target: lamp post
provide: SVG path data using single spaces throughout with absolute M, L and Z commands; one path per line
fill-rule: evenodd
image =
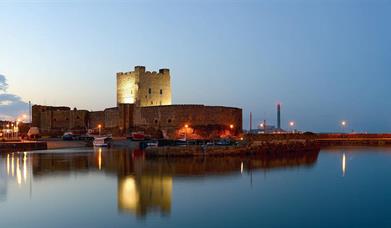
M 341 121 L 342 132 L 344 132 L 347 125 L 347 121 L 343 120 L 344 121 Z
M 11 126 L 11 139 L 13 140 L 14 139 L 14 135 L 15 131 L 14 123 L 12 123 Z
M 260 127 L 260 129 L 262 129 L 264 134 L 266 134 L 265 124 L 263 122 L 259 125 Z
M 185 124 L 185 140 L 187 143 L 187 136 L 188 126 L 189 128 L 188 124 Z
M 6 137 L 8 140 L 9 136 L 9 124 L 7 124 L 6 127 Z
M 21 119 L 17 119 L 16 124 L 15 130 L 16 134 L 16 138 L 18 138 L 19 134 L 19 125 L 21 121 L 19 120 Z
M 99 137 L 101 135 L 101 131 L 102 125 L 100 123 L 98 126 L 99 133 Z
M 295 122 L 294 121 L 290 121 L 289 123 L 289 127 L 292 129 L 292 133 L 294 133 L 295 129 L 294 131 Z

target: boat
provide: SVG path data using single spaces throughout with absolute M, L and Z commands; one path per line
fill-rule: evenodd
M 145 140 L 145 134 L 142 132 L 132 132 L 130 136 L 127 137 L 127 138 L 132 140 L 133 141 L 141 141 Z
M 93 146 L 96 147 L 110 147 L 111 145 L 112 137 L 110 136 L 96 136 L 98 137 L 94 137 Z

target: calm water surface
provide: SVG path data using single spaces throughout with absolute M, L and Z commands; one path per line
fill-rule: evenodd
M 262 227 L 391 227 L 391 148 L 345 148 L 324 149 L 319 153 L 293 156 L 286 158 L 233 158 L 181 159 L 173 161 L 161 160 L 148 160 L 129 151 L 77 149 L 28 153 L 2 153 L 0 159 L 0 227 Z

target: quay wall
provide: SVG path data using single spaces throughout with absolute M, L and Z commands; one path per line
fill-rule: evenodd
M 8 152 L 25 151 L 42 150 L 46 150 L 47 148 L 47 143 L 45 142 L 0 142 L 0 152 Z
M 190 145 L 182 147 L 171 147 L 173 146 L 162 147 L 146 148 L 146 156 L 151 157 L 181 157 L 214 156 L 284 156 L 288 157 L 297 153 L 298 152 L 319 152 L 319 146 L 316 142 L 310 141 L 312 142 L 296 142 L 282 143 L 276 142 L 270 143 L 265 143 L 261 145 L 256 145 L 246 144 L 230 146 L 216 146 L 194 145 Z
M 305 141 L 310 140 L 314 141 L 321 145 L 322 147 L 326 146 L 349 145 L 386 145 L 391 144 L 391 134 L 293 134 L 288 133 L 284 134 L 245 134 L 245 140 L 254 143 L 261 143 L 267 141 L 282 141 L 303 140 Z

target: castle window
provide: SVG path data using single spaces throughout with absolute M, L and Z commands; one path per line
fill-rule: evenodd
M 79 115 L 78 117 L 77 115 L 77 119 L 80 119 Z
M 150 87 L 149 89 L 149 94 L 153 93 L 152 92 L 152 89 Z
M 158 122 L 158 120 L 153 121 L 155 122 L 156 125 Z
M 160 101 L 160 105 L 162 105 L 162 101 Z
M 168 123 L 171 123 L 173 121 L 170 119 L 168 119 Z
M 153 101 L 151 101 L 151 105 L 153 105 Z
M 56 119 L 55 119 L 52 121 L 56 122 Z
M 163 94 L 163 90 L 161 88 L 160 90 L 160 94 L 162 95 Z

